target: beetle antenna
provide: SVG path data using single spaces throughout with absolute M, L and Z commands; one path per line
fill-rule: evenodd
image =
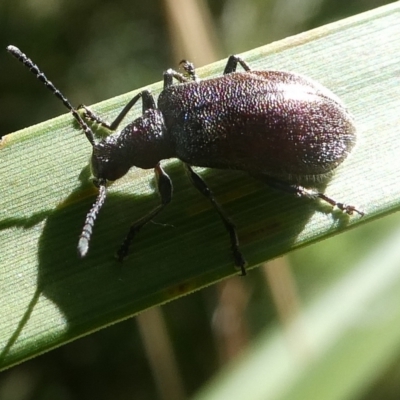
M 86 216 L 86 220 L 81 233 L 78 244 L 78 253 L 81 257 L 85 257 L 89 249 L 89 243 L 92 235 L 93 229 L 94 224 L 98 214 L 105 201 L 107 192 L 105 182 L 98 183 L 99 193 L 94 204 Z
M 93 131 L 81 117 L 77 109 L 72 106 L 68 99 L 64 96 L 60 90 L 58 90 L 33 61 L 29 58 L 16 47 L 12 45 L 7 46 L 7 51 L 13 55 L 16 58 L 32 72 L 57 98 L 61 100 L 65 107 L 67 107 L 71 112 L 73 116 L 78 123 L 85 134 L 90 143 L 91 143 L 93 147 L 95 143 Z

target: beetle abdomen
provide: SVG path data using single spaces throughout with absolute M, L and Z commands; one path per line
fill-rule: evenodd
M 329 173 L 345 159 L 355 144 L 355 129 L 352 117 L 338 98 L 324 87 L 309 79 L 295 74 L 278 71 L 251 71 L 249 72 L 227 74 L 222 77 L 199 82 L 192 82 L 170 87 L 159 96 L 159 107 L 164 116 L 167 128 L 175 145 L 177 157 L 190 164 L 204 167 L 238 169 L 250 172 L 261 173 L 279 178 L 302 180 L 309 178 L 317 178 Z

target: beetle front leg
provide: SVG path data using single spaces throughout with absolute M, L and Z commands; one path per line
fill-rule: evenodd
M 154 168 L 157 183 L 157 187 L 161 198 L 161 204 L 144 216 L 132 224 L 128 233 L 116 255 L 117 259 L 121 262 L 128 254 L 129 248 L 134 238 L 144 225 L 145 225 L 164 209 L 165 206 L 171 202 L 173 188 L 172 183 L 170 178 L 161 167 L 159 164 Z
M 147 109 L 156 109 L 156 104 L 153 96 L 148 90 L 144 90 L 135 96 L 129 101 L 111 124 L 105 121 L 86 106 L 82 104 L 78 107 L 78 110 L 84 110 L 84 114 L 86 118 L 91 120 L 100 124 L 107 129 L 114 131 L 118 128 L 119 125 L 126 115 L 137 102 L 142 98 L 142 110 L 143 114 Z
M 84 104 L 80 104 L 77 108 L 78 111 L 83 111 L 83 114 L 86 119 L 97 123 L 103 126 L 108 129 L 109 129 L 109 124 L 105 121 L 99 116 Z
M 239 242 L 236 227 L 216 200 L 212 192 L 201 177 L 191 168 L 191 166 L 185 163 L 184 166 L 188 174 L 190 180 L 196 189 L 207 198 L 209 199 L 211 203 L 218 213 L 225 227 L 229 234 L 231 243 L 231 247 L 236 267 L 238 267 L 241 271 L 242 276 L 246 275 L 246 262 L 239 248 Z
M 245 71 L 250 71 L 251 69 L 249 65 L 240 57 L 236 55 L 231 55 L 228 60 L 226 66 L 224 70 L 223 75 L 228 74 L 234 72 L 236 72 L 237 66 L 239 63 Z

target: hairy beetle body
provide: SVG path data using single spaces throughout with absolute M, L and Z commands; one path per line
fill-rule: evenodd
M 337 167 L 348 155 L 355 143 L 356 137 L 353 119 L 340 100 L 325 88 L 310 79 L 291 73 L 276 71 L 252 71 L 231 73 L 221 77 L 198 82 L 190 82 L 169 87 L 162 92 L 158 100 L 158 107 L 164 116 L 168 139 L 175 147 L 176 157 L 191 165 L 205 167 L 242 170 L 252 173 L 263 174 L 280 179 L 301 181 L 327 174 Z

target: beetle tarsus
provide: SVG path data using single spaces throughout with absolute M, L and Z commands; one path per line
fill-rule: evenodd
M 365 214 L 363 211 L 357 209 L 353 206 L 352 205 L 348 205 L 341 203 L 336 203 L 336 207 L 338 208 L 345 213 L 349 215 L 353 215 L 354 213 L 354 212 L 359 214 L 362 218 Z
M 247 263 L 241 252 L 239 251 L 238 247 L 234 247 L 236 248 L 232 248 L 233 253 L 235 262 L 235 267 L 240 270 L 240 276 L 245 276 L 247 275 L 246 268 Z

